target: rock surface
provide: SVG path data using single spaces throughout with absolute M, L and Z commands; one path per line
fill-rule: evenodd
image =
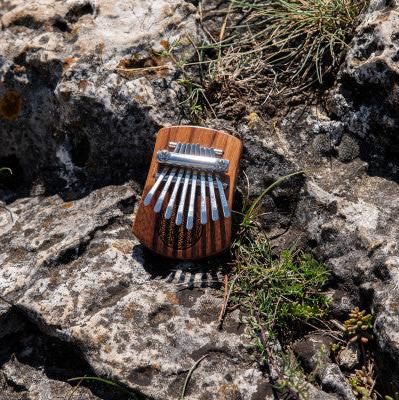
M 357 367 L 360 363 L 361 359 L 361 351 L 358 343 L 351 343 L 339 352 L 338 357 L 338 365 L 345 370 L 352 370 Z
M 86 360 L 93 372 L 119 381 L 145 395 L 164 400 L 178 397 L 189 369 L 207 353 L 192 376 L 187 389 L 187 398 L 272 399 L 272 388 L 267 376 L 257 368 L 246 351 L 248 340 L 240 326 L 238 309 L 229 315 L 221 332 L 216 323 L 222 300 L 216 290 L 220 285 L 220 272 L 205 265 L 173 264 L 150 256 L 131 235 L 130 225 L 152 151 L 153 136 L 159 126 L 184 121 L 179 108 L 177 74 L 171 61 L 153 53 L 187 33 L 193 38 L 200 36 L 193 4 L 182 1 L 34 1 L 10 0 L 1 8 L 0 58 L 0 165 L 12 166 L 19 185 L 0 190 L 14 218 L 0 208 L 0 339 L 21 330 L 26 318 L 47 335 L 73 345 Z M 255 196 L 278 177 L 304 168 L 312 171 L 307 178 L 297 177 L 280 186 L 264 202 L 263 226 L 275 245 L 283 248 L 294 244 L 310 250 L 331 268 L 333 275 L 331 287 L 334 317 L 343 318 L 356 305 L 371 309 L 376 318 L 375 331 L 379 351 L 378 369 L 386 384 L 398 383 L 399 352 L 399 259 L 398 112 L 397 34 L 399 27 L 397 2 L 373 1 L 360 23 L 337 83 L 326 96 L 324 107 L 298 105 L 272 121 L 236 125 L 222 120 L 207 121 L 213 127 L 234 131 L 244 140 L 243 170 L 248 177 L 251 195 Z M 323 389 L 334 395 L 320 394 L 320 398 L 353 398 L 337 366 L 329 363 L 317 374 Z M 2 372 L 18 385 L 26 379 L 15 374 L 16 361 L 3 360 Z M 26 365 L 20 368 L 36 377 L 27 390 L 38 390 L 33 382 L 44 382 L 52 388 L 52 381 Z M 246 180 L 243 174 L 238 185 L 245 191 Z M 15 319 L 12 313 L 17 308 L 23 317 Z M 190 53 L 183 41 L 181 52 Z
M 29 1 L 11 0 L 2 5 L 0 41 L 0 131 L 9 133 L 1 137 L 0 160 L 11 167 L 30 183 L 39 173 L 46 187 L 53 192 L 62 186 L 78 190 L 82 183 L 111 182 L 131 176 L 141 180 L 144 174 L 142 166 L 151 154 L 154 134 L 160 125 L 181 122 L 178 96 L 179 86 L 176 82 L 176 70 L 170 59 L 158 54 L 179 40 L 181 57 L 189 57 L 188 34 L 194 41 L 199 34 L 195 19 L 196 7 L 182 0 L 122 1 L 107 0 Z
M 266 398 L 271 389 L 266 380 L 246 352 L 247 341 L 238 320 L 237 312 L 229 315 L 223 331 L 219 331 L 217 321 L 222 301 L 212 288 L 218 285 L 220 277 L 214 272 L 183 264 L 172 266 L 165 262 L 158 266 L 147 259 L 141 247 L 130 233 L 135 194 L 130 185 L 104 187 L 93 192 L 85 198 L 71 202 L 65 202 L 58 196 L 18 199 L 10 208 L 14 215 L 14 223 L 7 226 L 7 233 L 3 231 L 0 279 L 0 290 L 3 295 L 36 322 L 46 333 L 77 345 L 97 374 L 113 378 L 149 396 L 159 399 L 174 399 L 181 391 L 188 371 L 198 359 L 207 354 L 193 375 L 186 392 L 191 398 L 216 398 L 223 393 L 241 394 L 246 399 Z
M 314 375 L 320 383 L 322 389 L 326 392 L 332 392 L 340 398 L 347 400 L 355 400 L 355 397 L 347 381 L 337 365 L 333 363 L 330 355 L 331 351 L 330 349 L 333 339 L 327 336 L 315 335 L 310 335 L 293 345 L 293 349 L 299 359 L 306 370 Z
M 6 363 L 1 370 L 0 375 L 0 388 L 3 386 L 0 396 L 0 400 L 19 400 L 23 399 L 38 400 L 63 400 L 70 396 L 77 400 L 98 400 L 99 398 L 91 393 L 89 389 L 81 387 L 75 388 L 66 383 L 48 379 L 43 372 L 41 372 L 36 369 L 20 363 L 16 359 Z
M 369 163 L 370 172 L 377 175 L 390 174 L 394 179 L 399 180 L 398 170 L 394 168 L 399 154 L 399 137 L 397 129 L 399 122 L 398 106 L 399 102 L 399 94 L 397 88 L 399 77 L 398 61 L 399 57 L 399 26 L 398 5 L 397 1 L 372 0 L 367 13 L 362 18 L 350 47 L 344 64 L 340 71 L 338 84 L 332 89 L 326 108 L 329 119 L 326 123 L 329 127 L 327 133 L 334 145 L 338 147 L 338 153 L 343 153 L 346 162 L 359 156 Z M 347 144 L 348 138 L 353 138 L 351 143 Z M 341 141 L 346 148 L 342 148 Z

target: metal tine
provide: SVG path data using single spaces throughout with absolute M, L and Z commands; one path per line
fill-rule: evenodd
M 202 225 L 206 224 L 207 222 L 207 218 L 206 197 L 206 187 L 205 174 L 206 173 L 202 172 L 200 173 L 200 177 L 201 187 L 200 185 L 201 191 L 200 214 L 200 220 Z M 205 148 L 201 146 L 200 151 L 200 155 L 205 157 L 206 153 L 206 152 Z
M 209 193 L 210 197 L 211 213 L 212 221 L 215 221 L 214 222 L 219 220 L 219 216 L 216 199 L 215 192 L 213 177 L 213 173 L 208 173 L 208 177 Z M 205 155 L 209 156 L 210 157 L 214 157 L 214 152 L 209 148 L 208 147 L 205 151 Z
M 215 174 L 215 177 L 218 189 L 220 199 L 222 207 L 224 217 L 228 219 L 231 215 L 231 212 L 229 208 L 225 193 L 224 191 L 223 184 L 218 175 L 219 174 Z M 216 156 L 215 152 L 211 149 L 212 155 Z
M 172 182 L 174 176 L 176 172 L 177 168 L 173 167 L 168 176 L 168 178 L 160 194 L 154 207 L 154 212 L 158 213 L 160 212 L 167 192 Z M 182 145 L 181 143 L 178 143 L 174 151 L 176 153 L 180 152 L 180 149 Z
M 190 182 L 191 170 L 187 169 L 185 174 L 182 191 L 178 208 L 175 222 L 177 226 L 179 226 L 183 223 L 184 209 L 189 182 Z M 185 154 L 190 154 L 191 149 L 191 145 L 187 143 L 185 150 Z
M 169 168 L 168 167 L 164 167 L 161 172 L 158 178 L 150 190 L 147 194 L 144 200 L 144 206 L 148 206 L 151 202 L 153 197 L 157 190 L 159 186 L 168 172 L 169 170 Z
M 198 171 L 194 170 L 192 176 L 191 185 L 191 189 L 187 219 L 186 226 L 187 230 L 192 230 L 194 223 L 194 217 L 195 199 L 195 195 L 197 183 L 197 172 Z M 200 148 L 199 144 L 191 144 L 190 154 L 200 155 Z
M 177 178 L 174 186 L 173 191 L 168 203 L 165 214 L 165 219 L 170 219 L 172 215 L 173 210 L 176 200 L 178 191 L 184 172 L 184 168 L 180 168 L 178 172 Z M 184 154 L 188 145 L 183 143 L 180 148 L 179 152 Z
M 231 212 L 227 201 L 223 186 L 223 184 L 220 179 L 219 176 L 216 175 L 215 177 L 217 184 L 219 194 L 221 202 L 223 213 L 223 214 L 225 218 L 229 218 L 231 216 Z

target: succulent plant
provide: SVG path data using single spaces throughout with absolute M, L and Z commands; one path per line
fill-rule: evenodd
M 358 399 L 365 400 L 376 400 L 376 395 L 373 391 L 374 384 L 372 367 L 368 366 L 368 367 L 363 366 L 361 370 L 357 370 L 352 374 L 351 374 L 349 378 L 349 382 L 352 388 L 353 393 Z
M 365 310 L 360 311 L 359 307 L 355 307 L 349 314 L 349 319 L 345 321 L 344 326 L 350 342 L 360 341 L 361 343 L 366 344 L 373 338 L 372 332 L 373 326 L 373 318 L 371 314 L 366 314 Z
M 341 343 L 332 343 L 330 347 L 332 352 L 334 353 L 338 353 L 341 349 L 342 347 Z

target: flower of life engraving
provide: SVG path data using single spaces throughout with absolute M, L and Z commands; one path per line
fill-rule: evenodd
M 174 207 L 171 218 L 166 220 L 164 217 L 164 213 L 162 210 L 158 226 L 158 234 L 160 238 L 165 245 L 174 249 L 181 250 L 188 249 L 198 242 L 202 235 L 203 230 L 203 226 L 200 222 L 199 212 L 195 214 L 196 216 L 192 230 L 186 230 L 187 215 L 184 216 L 182 225 L 179 226 L 175 224 L 177 208 Z

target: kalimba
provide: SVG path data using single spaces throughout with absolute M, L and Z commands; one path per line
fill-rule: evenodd
M 231 215 L 235 183 L 242 145 L 240 140 L 224 132 L 206 128 L 189 126 L 165 127 L 158 132 L 151 164 L 140 203 L 136 215 L 133 227 L 133 232 L 143 245 L 159 254 L 176 259 L 191 260 L 208 257 L 225 250 L 230 245 L 232 220 Z

